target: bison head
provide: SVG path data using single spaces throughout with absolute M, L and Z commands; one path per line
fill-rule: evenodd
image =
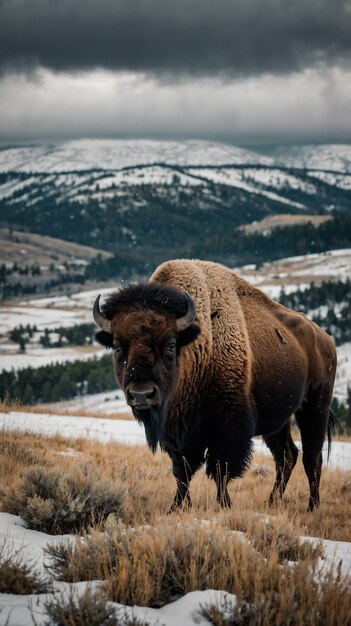
M 95 337 L 101 344 L 114 349 L 114 365 L 116 376 L 136 419 L 144 423 L 148 442 L 154 451 L 162 436 L 163 417 L 177 384 L 179 358 L 182 348 L 196 338 L 200 330 L 194 323 L 196 312 L 195 302 L 187 292 L 182 292 L 166 285 L 150 282 L 145 284 L 130 285 L 110 295 L 100 309 L 99 295 L 95 302 L 93 312 L 95 321 L 101 329 Z

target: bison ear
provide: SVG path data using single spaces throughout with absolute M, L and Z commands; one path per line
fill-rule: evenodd
M 113 346 L 113 336 L 112 334 L 105 331 L 100 331 L 96 333 L 95 338 L 98 343 L 107 348 L 112 348 Z
M 189 327 L 182 331 L 177 334 L 177 347 L 180 348 L 189 344 L 195 340 L 201 332 L 199 327 L 195 324 L 191 324 Z

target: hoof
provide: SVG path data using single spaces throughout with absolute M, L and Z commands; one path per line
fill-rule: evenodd
M 318 501 L 313 499 L 314 498 L 310 498 L 307 510 L 307 512 L 313 512 L 314 509 L 319 507 L 320 503 L 318 499 Z
M 217 502 L 223 510 L 224 509 L 230 509 L 232 506 L 231 500 L 228 494 L 226 497 L 221 498 L 217 498 Z
M 270 508 L 277 505 L 278 501 L 278 497 L 276 493 L 271 493 L 267 501 L 268 507 L 270 507 Z
M 181 502 L 174 500 L 172 504 L 169 508 L 167 512 L 168 515 L 176 512 L 180 514 L 180 513 L 189 511 L 189 509 L 193 506 L 189 497 Z

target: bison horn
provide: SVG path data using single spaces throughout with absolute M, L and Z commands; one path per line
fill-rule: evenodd
M 111 321 L 106 318 L 101 312 L 99 307 L 100 295 L 98 295 L 94 303 L 93 312 L 93 316 L 96 323 L 102 330 L 110 334 L 112 334 L 111 323 Z
M 194 322 L 196 315 L 196 308 L 195 303 L 193 299 L 188 292 L 184 292 L 187 299 L 188 306 L 185 315 L 180 318 L 176 319 L 176 328 L 177 332 L 181 332 L 190 326 Z

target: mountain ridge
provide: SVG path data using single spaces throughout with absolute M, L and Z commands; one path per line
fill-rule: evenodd
M 95 169 L 119 169 L 141 165 L 153 165 L 158 164 L 184 166 L 221 166 L 253 164 L 269 166 L 282 166 L 305 169 L 309 168 L 351 173 L 351 144 L 326 144 L 314 145 L 310 144 L 279 146 L 269 150 L 266 154 L 245 148 L 223 143 L 199 140 L 168 141 L 135 139 L 131 140 L 117 139 L 80 139 L 65 142 L 45 143 L 29 146 L 6 147 L 0 148 L 0 172 L 16 171 L 29 172 L 62 172 Z

